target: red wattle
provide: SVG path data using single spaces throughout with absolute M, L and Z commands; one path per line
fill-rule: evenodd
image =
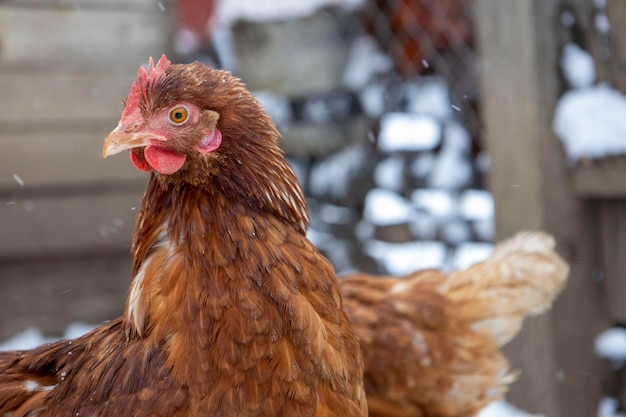
M 145 148 L 144 153 L 145 158 L 152 168 L 159 173 L 168 175 L 177 172 L 183 165 L 186 159 L 186 155 L 158 146 L 150 145 Z
M 139 159 L 135 152 L 131 151 L 130 153 L 130 157 L 131 161 L 136 168 L 142 171 L 148 172 L 152 171 L 150 166 L 146 161 L 145 159 Z

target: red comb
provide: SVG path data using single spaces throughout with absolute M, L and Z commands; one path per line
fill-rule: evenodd
M 152 57 L 149 58 L 148 67 L 148 71 L 144 66 L 140 66 L 137 75 L 137 79 L 132 86 L 126 101 L 126 105 L 122 115 L 122 125 L 130 116 L 130 115 L 136 112 L 140 101 L 149 84 L 154 82 L 165 76 L 165 73 L 171 64 L 165 55 L 162 55 L 155 68 Z

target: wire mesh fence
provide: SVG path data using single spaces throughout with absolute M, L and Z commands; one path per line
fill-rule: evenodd
M 473 2 L 458 0 L 346 0 L 340 1 L 276 2 L 253 5 L 249 2 L 221 2 L 213 19 L 215 59 L 239 74 L 272 116 L 282 133 L 281 144 L 298 174 L 308 196 L 312 219 L 310 237 L 335 265 L 340 272 L 354 270 L 400 274 L 424 267 L 461 267 L 487 254 L 493 237 L 493 201 L 484 189 L 484 174 L 489 162 L 483 147 L 476 57 L 473 35 Z

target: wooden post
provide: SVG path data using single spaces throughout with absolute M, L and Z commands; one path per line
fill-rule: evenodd
M 523 371 L 520 381 L 512 385 L 508 400 L 528 411 L 541 413 L 549 417 L 591 416 L 596 414 L 600 385 L 601 362 L 594 357 L 592 341 L 594 337 L 606 324 L 602 295 L 591 281 L 591 273 L 595 264 L 590 216 L 587 206 L 575 196 L 562 148 L 551 127 L 554 110 L 559 94 L 558 54 L 559 2 L 555 0 L 478 0 L 476 14 L 478 21 L 477 33 L 481 63 L 482 98 L 486 141 L 491 157 L 491 167 L 488 181 L 496 203 L 496 229 L 499 240 L 521 229 L 544 229 L 556 237 L 558 250 L 572 264 L 569 285 L 551 313 L 526 322 L 522 334 L 505 350 L 513 366 Z

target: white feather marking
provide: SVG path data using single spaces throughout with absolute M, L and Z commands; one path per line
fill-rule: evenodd
M 400 281 L 393 285 L 393 286 L 390 291 L 393 294 L 401 293 L 407 291 L 411 286 L 409 282 L 407 281 Z
M 150 257 L 142 264 L 137 274 L 132 281 L 129 293 L 127 313 L 128 319 L 134 324 L 138 334 L 142 335 L 143 325 L 143 313 L 139 307 L 142 294 L 143 283 L 145 275 L 146 268 L 152 258 Z
M 56 384 L 47 386 L 42 386 L 38 383 L 36 381 L 30 380 L 26 380 L 23 385 L 25 391 L 29 392 L 38 391 L 49 391 L 53 389 L 57 386 Z
M 133 278 L 129 292 L 127 310 L 127 318 L 134 326 L 138 334 L 141 336 L 144 328 L 146 314 L 144 302 L 142 297 L 143 293 L 145 275 L 147 268 L 151 263 L 155 257 L 153 252 L 141 265 L 135 277 Z M 167 231 L 168 225 L 165 221 L 160 228 L 160 232 L 157 237 L 155 242 L 152 247 L 156 249 L 167 248 L 167 257 L 164 259 L 171 259 L 176 253 L 176 246 L 167 237 Z

